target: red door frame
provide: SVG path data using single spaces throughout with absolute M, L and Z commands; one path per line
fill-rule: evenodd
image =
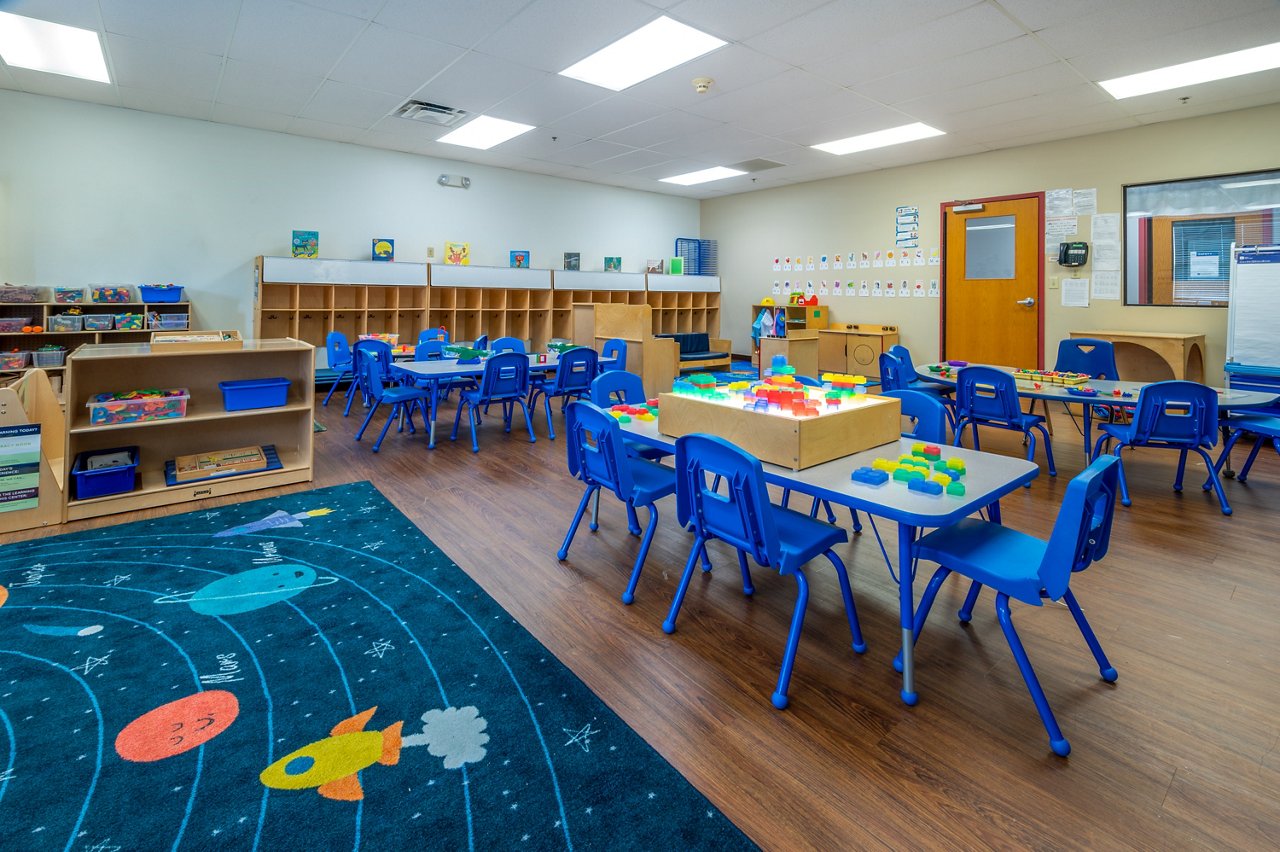
M 1035 198 L 1039 199 L 1038 216 L 1038 232 L 1037 295 L 1037 360 L 1036 369 L 1044 369 L 1045 320 L 1044 283 L 1045 255 L 1044 250 L 1045 214 L 1045 192 L 1035 192 L 943 202 L 940 206 L 940 241 L 941 245 L 940 278 L 939 354 L 941 358 L 946 358 L 946 303 L 947 225 L 946 216 L 949 209 L 955 206 Z

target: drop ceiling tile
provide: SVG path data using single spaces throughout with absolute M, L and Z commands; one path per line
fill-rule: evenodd
M 788 64 L 741 45 L 729 44 L 711 53 L 637 84 L 625 91 L 629 95 L 661 106 L 683 108 L 710 101 L 726 93 L 738 90 L 781 73 L 789 68 Z M 691 81 L 696 77 L 709 77 L 715 82 L 706 94 L 698 94 Z
M 547 128 L 537 128 L 500 145 L 504 154 L 540 160 L 549 160 L 552 156 L 581 143 L 588 141 L 588 137 L 584 135 L 551 130 Z
M 34 71 L 10 66 L 8 70 L 18 88 L 29 93 L 102 104 L 119 105 L 120 101 L 117 86 L 55 74 Z
M 146 89 L 135 89 L 123 86 L 118 87 L 121 99 L 121 105 L 127 108 L 162 114 L 210 121 L 213 108 L 212 100 L 199 100 L 194 98 Z
M 1264 9 L 1275 4 L 1266 0 L 1226 0 L 1222 2 L 1206 3 L 1199 0 L 1139 0 L 1139 2 L 1113 3 L 1092 15 L 1069 19 L 1043 28 L 1037 34 L 1050 48 L 1066 59 L 1108 49 L 1127 54 L 1135 61 L 1135 70 L 1145 70 L 1166 64 L 1158 54 L 1152 54 L 1135 47 L 1158 36 L 1187 31 L 1219 21 Z
M 147 89 L 204 100 L 212 100 L 222 71 L 223 58 L 214 55 L 109 33 L 106 38 L 114 82 L 119 85 L 139 89 Z
M 359 19 L 307 6 L 288 0 L 244 0 L 227 56 L 235 59 L 286 68 L 295 73 L 328 74 L 342 54 L 369 24 Z
M 666 154 L 645 149 L 632 149 L 627 152 L 595 164 L 595 168 L 614 174 L 621 174 L 662 164 L 671 161 L 672 157 Z
M 604 136 L 604 139 L 638 148 L 649 147 L 678 137 L 709 130 L 718 126 L 717 122 L 687 113 L 675 110 Z
M 402 98 L 397 95 L 374 91 L 330 80 L 323 83 L 312 99 L 299 114 L 300 117 L 363 129 L 371 127 L 396 109 L 402 102 Z
M 304 73 L 282 68 L 228 59 L 225 65 L 216 100 L 220 104 L 282 114 L 287 117 L 297 114 L 306 104 L 323 82 L 323 78 L 318 75 Z
M 380 91 L 409 95 L 461 57 L 464 51 L 457 47 L 418 35 L 398 31 L 373 23 L 359 35 L 328 74 L 330 79 Z
M 531 0 L 437 0 L 427 3 L 417 0 L 389 0 L 374 19 L 377 23 L 395 30 L 419 34 L 460 47 L 469 48 L 510 20 L 519 12 L 530 4 Z
M 1154 117 L 1164 120 L 1209 114 L 1276 102 L 1280 86 L 1280 68 L 1246 76 L 1115 101 L 1117 108 L 1140 119 L 1144 123 L 1151 123 Z M 1180 99 L 1188 98 L 1185 104 Z
M 358 144 L 390 149 L 416 151 L 424 146 L 434 144 L 436 138 L 444 133 L 444 129 L 428 125 L 400 120 L 385 119 L 370 129 L 359 133 L 354 141 Z
M 633 170 L 628 173 L 635 177 L 657 180 L 668 177 L 679 175 L 712 167 L 717 163 L 699 159 L 685 158 L 676 158 L 665 162 Z
M 1115 5 L 1114 0 L 1074 0 L 1070 3 L 1054 2 L 1054 0 L 1000 0 L 1002 6 L 1017 20 L 1032 31 L 1038 31 L 1050 26 L 1080 18 L 1097 18 L 1100 14 L 1104 14 Z
M 675 19 L 728 41 L 741 41 L 776 27 L 823 4 L 829 0 L 790 0 L 782 4 L 774 0 L 685 0 L 669 6 L 669 15 Z
M 628 152 L 635 149 L 614 143 L 596 139 L 590 139 L 582 143 L 552 152 L 545 156 L 540 158 L 552 162 L 566 165 L 581 166 L 588 166 Z
M 1078 72 L 1063 63 L 1059 62 L 957 89 L 949 92 L 941 92 L 896 104 L 896 108 L 919 120 L 944 130 L 948 129 L 948 117 L 1010 102 L 1024 100 L 1040 93 L 1087 85 Z M 1094 92 L 1103 93 L 1094 85 Z
M 1010 148 L 1056 141 L 1101 133 L 1129 129 L 1140 125 L 1136 119 L 1121 119 L 1092 124 L 1077 125 L 1067 132 L 1060 129 L 1043 131 L 1021 136 L 1010 136 L 1003 139 L 998 148 Z M 1086 140 L 1082 140 L 1080 144 L 1088 144 Z
M 736 153 L 742 149 L 753 151 L 777 148 L 781 143 L 774 139 L 727 124 L 721 124 L 702 130 L 698 130 L 650 147 L 658 152 L 681 157 L 697 157 L 706 156 L 718 160 L 731 152 Z M 754 154 L 733 156 L 734 161 L 748 158 Z
M 201 0 L 197 2 L 175 2 L 165 0 L 100 0 L 102 19 L 106 32 L 140 39 L 155 45 L 221 55 L 226 51 L 232 35 L 240 8 L 240 0 Z
M 17 90 L 19 87 L 10 74 L 6 66 L 0 63 L 0 87 L 10 89 Z
M 520 91 L 546 77 L 545 73 L 498 58 L 475 52 L 467 52 L 459 60 L 414 92 L 414 98 L 442 104 L 476 113 L 488 112 L 496 117 L 515 120 L 491 108 L 502 101 L 517 97 Z
M 555 74 L 536 72 L 534 82 L 527 88 L 500 101 L 493 109 L 507 119 L 544 127 L 559 119 L 602 101 L 613 94 L 607 90 Z
M 372 20 L 386 0 L 301 0 L 306 5 L 359 18 L 363 20 Z
M 274 131 L 285 132 L 290 121 L 290 117 L 281 113 L 227 104 L 215 103 L 211 117 L 213 121 L 229 124 Z
M 353 142 L 362 134 L 362 129 L 354 126 L 314 120 L 306 118 L 296 117 L 289 122 L 287 130 L 290 134 L 341 142 Z
M 1013 39 L 956 56 L 909 64 L 903 67 L 892 65 L 893 72 L 885 76 L 850 85 L 853 91 L 886 104 L 896 104 L 925 96 L 949 91 L 1057 62 L 1057 58 L 1032 36 L 1024 35 Z
M 605 4 L 597 0 L 535 0 L 530 4 L 476 43 L 475 48 L 485 53 L 548 72 L 557 73 L 661 15 L 658 10 L 635 0 L 613 0 Z
M 849 93 L 837 85 L 821 79 L 803 70 L 791 68 L 786 71 L 737 90 L 684 107 L 688 111 L 715 121 L 734 123 L 743 122 L 742 126 L 752 127 L 746 122 L 753 120 L 756 125 L 763 122 L 766 126 L 785 120 L 805 103 L 814 99 Z
M 101 17 L 96 0 L 12 0 L 3 4 L 3 11 L 60 24 L 98 31 L 101 24 Z
M 806 146 L 819 144 L 911 123 L 912 119 L 895 109 L 869 104 L 859 111 L 840 111 L 833 113 L 815 112 L 806 116 L 813 121 L 781 124 L 772 131 L 772 136 Z
M 667 111 L 659 107 L 618 94 L 547 125 L 549 129 L 584 135 L 590 137 L 600 137 L 652 118 Z

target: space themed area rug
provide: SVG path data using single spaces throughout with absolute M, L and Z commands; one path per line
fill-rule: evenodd
M 266 850 L 751 849 L 752 843 L 372 486 L 359 483 L 20 543 L 0 547 L 0 846 L 26 850 L 262 849 Z

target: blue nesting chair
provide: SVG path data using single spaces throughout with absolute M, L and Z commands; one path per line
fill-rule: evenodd
M 601 358 L 617 358 L 615 363 L 608 365 L 601 364 L 600 371 L 626 371 L 627 343 L 623 339 L 614 338 L 606 341 L 601 348 Z
M 354 376 L 347 393 L 347 400 L 344 410 L 344 417 L 348 416 L 355 396 L 360 395 L 366 407 L 372 403 L 372 397 L 365 385 L 362 372 L 359 368 L 361 356 L 360 352 L 369 352 L 378 363 L 380 380 L 385 384 L 391 383 L 390 368 L 393 358 L 390 344 L 381 340 L 368 339 L 357 341 L 352 347 Z
M 353 381 L 355 366 L 349 343 L 345 335 L 337 331 L 330 331 L 326 338 L 326 351 L 328 367 L 338 372 L 334 382 L 324 400 L 322 405 L 327 406 L 337 387 L 344 377 L 351 376 Z
M 949 409 L 938 397 L 923 391 L 907 389 L 881 391 L 878 395 L 900 399 L 902 415 L 912 420 L 913 427 L 911 432 L 903 432 L 902 436 L 937 445 L 944 445 L 950 442 L 948 435 Z
M 1143 446 L 1177 450 L 1181 453 L 1173 490 L 1181 492 L 1188 452 L 1194 451 L 1203 458 L 1208 469 L 1208 477 L 1202 488 L 1208 491 L 1212 486 L 1220 503 L 1222 513 L 1228 516 L 1232 513 L 1221 484 L 1216 466 L 1207 451 L 1217 445 L 1218 409 L 1217 392 L 1212 388 L 1190 381 L 1163 381 L 1144 386 L 1139 392 L 1132 421 L 1128 424 L 1106 423 L 1099 427 L 1102 433 L 1095 444 L 1093 452 L 1095 458 L 1103 452 L 1104 445 L 1114 441 L 1114 454 L 1118 459 L 1124 446 L 1135 447 Z M 1122 504 L 1131 505 L 1122 464 L 1119 475 Z
M 844 530 L 792 510 L 771 504 L 760 461 L 731 443 L 711 435 L 692 434 L 676 439 L 676 488 L 678 523 L 686 528 L 691 524 L 696 537 L 663 630 L 669 634 L 675 632 L 676 620 L 698 559 L 710 540 L 719 539 L 737 548 L 745 595 L 754 593 L 746 557 L 748 553 L 758 565 L 795 577 L 798 591 L 777 685 L 772 697 L 773 706 L 783 710 L 788 704 L 787 692 L 808 600 L 808 582 L 802 569 L 807 562 L 822 554 L 833 564 L 840 584 L 854 650 L 861 654 L 866 651 L 845 566 L 831 548 L 848 540 Z M 719 477 L 725 487 L 723 494 L 712 490 L 710 483 Z
M 1049 476 L 1057 476 L 1050 437 L 1044 427 L 1044 416 L 1022 412 L 1015 380 L 1012 375 L 996 368 L 981 366 L 971 366 L 960 369 L 957 375 L 956 396 L 957 421 L 955 427 L 954 445 L 961 446 L 964 426 L 972 426 L 974 449 L 980 449 L 978 425 L 989 426 L 1023 433 L 1028 439 L 1027 461 L 1032 461 L 1035 453 L 1036 439 L 1033 428 L 1043 436 Z
M 495 339 L 489 348 L 493 353 L 512 352 L 526 353 L 526 347 L 524 341 L 514 337 L 506 336 Z
M 590 402 L 605 410 L 617 404 L 641 405 L 647 401 L 641 378 L 635 374 L 621 370 L 611 369 L 598 375 L 591 383 Z M 633 441 L 623 440 L 628 455 L 655 461 L 671 455 L 667 450 L 649 446 Z M 628 530 L 634 535 L 640 535 L 640 528 L 633 507 L 628 506 Z M 598 516 L 598 494 L 592 520 Z
M 585 398 L 591 395 L 592 383 L 598 374 L 598 353 L 587 347 L 576 347 L 561 354 L 558 360 L 555 376 L 552 381 L 539 383 L 533 387 L 529 402 L 531 406 L 536 406 L 538 396 L 542 396 L 546 414 L 549 436 L 552 441 L 556 437 L 552 422 L 551 399 L 557 397 L 562 399 L 561 408 L 562 412 L 571 398 Z
M 1115 457 L 1101 457 L 1070 482 L 1048 542 L 1007 527 L 971 517 L 928 534 L 913 545 L 914 558 L 937 562 L 940 566 L 923 594 L 914 621 L 914 635 L 917 641 L 942 582 L 953 572 L 995 589 L 997 618 L 1047 731 L 1053 753 L 1066 757 L 1071 747 L 1060 730 L 1010 617 L 1009 598 L 1040 607 L 1044 599 L 1064 600 L 1097 662 L 1102 680 L 1112 683 L 1118 678 L 1069 586 L 1070 577 L 1106 555 L 1112 524 L 1120 464 Z M 959 620 L 967 623 L 971 613 L 962 609 Z
M 1230 431 L 1219 458 L 1214 467 L 1216 471 L 1220 471 L 1235 445 L 1242 436 L 1249 434 L 1255 436 L 1255 443 L 1244 465 L 1234 477 L 1241 483 L 1247 482 L 1248 473 L 1264 445 L 1269 441 L 1276 452 L 1280 455 L 1280 416 L 1260 414 L 1252 414 L 1245 412 L 1222 420 L 1221 426 Z
M 449 341 L 449 336 L 447 330 L 442 327 L 438 328 L 431 328 L 422 330 L 419 334 L 416 342 L 420 344 L 425 342 L 438 341 L 447 344 Z
M 480 350 L 487 350 L 489 347 L 489 340 L 488 335 L 482 335 L 477 337 L 472 346 L 472 348 Z
M 468 412 L 473 452 L 479 452 L 477 433 L 478 407 L 495 403 L 502 405 L 505 432 L 510 433 L 515 406 L 519 405 L 525 417 L 530 443 L 536 442 L 526 398 L 529 392 L 529 362 L 526 354 L 508 352 L 491 356 L 486 362 L 478 389 L 461 392 L 451 437 L 451 441 L 456 441 L 461 417 L 464 409 Z
M 907 348 L 899 344 L 895 344 L 889 348 L 888 352 L 902 367 L 908 388 L 933 393 L 949 394 L 952 390 L 947 383 L 934 381 L 921 377 L 917 372 L 910 353 Z
M 392 422 L 398 418 L 403 418 L 398 430 L 402 431 L 406 421 L 412 434 L 415 430 L 413 420 L 413 410 L 415 406 L 421 411 L 425 429 L 428 424 L 429 412 L 428 407 L 431 394 L 429 390 L 403 385 L 384 386 L 381 365 L 370 350 L 357 350 L 362 384 L 369 396 L 371 404 L 364 420 L 354 439 L 359 442 L 375 413 L 383 402 L 391 403 L 391 408 L 383 427 L 372 449 L 374 453 L 378 452 Z
M 955 422 L 954 401 L 949 395 L 952 389 L 930 382 L 926 382 L 919 378 L 910 364 L 909 355 L 906 364 L 891 351 L 897 348 L 907 351 L 901 347 L 891 347 L 890 352 L 881 353 L 878 359 L 880 374 L 881 391 L 898 390 L 912 390 L 927 394 L 937 399 L 946 407 L 948 423 L 954 428 Z
M 629 455 L 625 449 L 622 431 L 616 419 L 594 403 L 576 400 L 565 410 L 569 472 L 583 482 L 586 487 L 569 529 L 557 554 L 559 560 L 564 560 L 590 500 L 604 490 L 610 491 L 627 505 L 629 519 L 634 519 L 636 507 L 648 507 L 649 521 L 625 591 L 621 597 L 624 604 L 631 604 L 658 521 L 656 501 L 675 492 L 675 470 L 654 462 Z M 593 516 L 590 529 L 596 530 L 599 525 Z
M 1071 338 L 1060 341 L 1054 368 L 1056 372 L 1073 372 L 1087 375 L 1094 379 L 1118 381 L 1119 377 L 1115 359 L 1114 346 L 1111 341 L 1089 338 Z M 1104 417 L 1110 415 L 1114 410 L 1109 406 L 1094 402 L 1095 410 L 1102 410 Z M 1040 400 L 1046 415 L 1048 415 L 1047 402 Z M 1034 411 L 1035 399 L 1030 410 Z

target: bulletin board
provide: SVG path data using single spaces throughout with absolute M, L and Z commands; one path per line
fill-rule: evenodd
M 1280 246 L 1233 248 L 1232 255 L 1226 361 L 1230 364 L 1271 367 L 1280 367 L 1280 336 L 1275 332 L 1280 323 Z

